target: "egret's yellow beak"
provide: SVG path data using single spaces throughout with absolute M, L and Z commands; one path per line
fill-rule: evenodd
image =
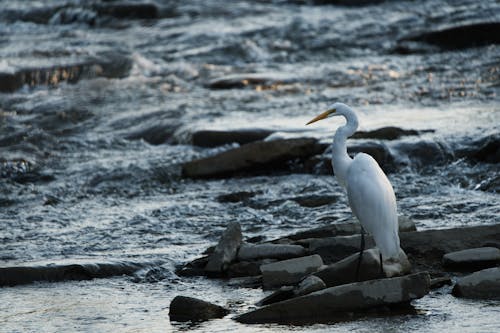
M 307 125 L 311 124 L 312 123 L 326 118 L 332 113 L 336 112 L 336 109 L 331 109 L 324 112 L 317 116 L 306 124 Z

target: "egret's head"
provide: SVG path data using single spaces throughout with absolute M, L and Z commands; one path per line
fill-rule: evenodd
M 317 116 L 306 124 L 307 125 L 317 121 L 331 117 L 336 116 L 344 115 L 346 111 L 350 110 L 350 109 L 346 104 L 340 103 L 337 102 L 332 104 L 328 107 L 326 111 Z

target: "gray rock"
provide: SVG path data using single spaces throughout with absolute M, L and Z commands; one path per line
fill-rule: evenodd
M 436 278 L 432 278 L 430 281 L 430 288 L 432 289 L 436 289 L 441 287 L 445 285 L 452 285 L 452 281 L 450 277 L 438 277 Z
M 273 131 L 264 129 L 243 129 L 239 130 L 222 131 L 216 130 L 201 130 L 197 131 L 192 134 L 192 144 L 201 147 L 214 147 L 232 143 L 244 144 L 265 139 L 268 136 L 273 133 Z
M 296 289 L 294 291 L 295 296 L 302 296 L 316 291 L 321 290 L 326 288 L 326 285 L 322 279 L 317 276 L 313 275 L 310 275 L 300 282 Z
M 361 152 L 371 155 L 385 172 L 389 172 L 393 171 L 394 167 L 394 158 L 388 148 L 384 143 L 376 142 L 365 142 L 363 143 L 358 143 L 351 145 L 349 145 L 347 150 L 349 155 L 353 156 Z
M 354 282 L 356 281 L 356 273 L 359 257 L 359 253 L 355 254 L 328 266 L 313 274 L 320 277 L 328 287 Z M 378 249 L 374 248 L 363 251 L 363 258 L 360 266 L 358 280 L 362 281 L 381 278 L 379 253 Z M 406 274 L 410 272 L 411 266 L 404 251 L 400 249 L 400 256 L 398 261 L 388 260 L 384 260 L 383 267 L 384 274 L 383 277 L 392 277 Z
M 480 248 L 469 249 L 448 253 L 443 256 L 443 267 L 450 269 L 468 270 L 473 271 L 479 269 L 487 268 L 495 266 L 500 262 L 500 249 L 493 247 L 484 247 Z
M 473 273 L 462 278 L 457 282 L 452 292 L 455 296 L 468 298 L 489 299 L 500 299 L 500 267 L 486 269 Z
M 236 258 L 237 253 L 242 241 L 241 225 L 236 222 L 231 222 L 223 233 L 213 253 L 209 257 L 207 265 L 205 267 L 205 271 L 209 274 L 220 274 L 226 270 L 231 262 Z
M 320 238 L 351 235 L 360 234 L 361 228 L 359 221 L 355 218 L 353 218 L 348 221 L 343 223 L 335 223 L 325 226 L 317 228 L 307 230 L 300 232 L 284 237 L 285 238 L 293 240 L 299 240 L 311 238 Z M 403 232 L 416 231 L 416 226 L 414 221 L 408 217 L 401 215 L 398 218 L 399 228 L 399 232 Z
M 243 88 L 249 85 L 269 85 L 287 83 L 291 83 L 297 80 L 296 77 L 281 73 L 245 73 L 241 74 L 236 74 L 230 75 L 215 79 L 208 83 L 208 87 L 212 89 L 224 89 Z
M 235 318 L 238 322 L 247 323 L 308 323 L 345 320 L 352 318 L 351 313 L 365 310 L 376 307 L 404 303 L 424 296 L 429 292 L 430 276 L 425 272 L 399 277 L 367 281 L 349 284 L 328 288 L 299 297 L 268 305 L 253 311 L 245 313 Z
M 306 249 L 299 245 L 275 244 L 260 244 L 256 245 L 243 243 L 239 250 L 237 257 L 240 261 L 261 259 L 265 258 L 276 259 L 286 259 L 304 256 L 306 253 Z
M 228 310 L 222 307 L 205 301 L 190 297 L 182 296 L 176 296 L 172 301 L 170 305 L 169 316 L 171 321 L 177 321 L 181 322 L 188 321 L 198 322 L 216 318 L 221 318 L 228 314 Z
M 261 267 L 264 288 L 269 288 L 279 286 L 295 284 L 299 282 L 304 277 L 318 270 L 323 265 L 323 261 L 319 255 L 313 255 L 309 256 L 291 259 L 263 265 Z
M 414 136 L 418 135 L 423 132 L 434 132 L 434 130 L 426 130 L 422 131 L 412 130 L 407 130 L 396 127 L 390 127 L 385 127 L 370 131 L 358 131 L 351 136 L 351 138 L 360 139 L 369 139 L 390 140 L 394 140 L 398 139 L 403 136 Z
M 496 22 L 480 22 L 469 24 L 446 27 L 439 29 L 408 37 L 401 41 L 418 41 L 436 45 L 444 49 L 462 49 L 466 48 L 492 44 L 500 44 L 500 37 L 495 32 L 500 30 L 500 23 Z
M 319 152 L 321 148 L 316 139 L 308 138 L 299 138 L 297 139 L 287 139 L 268 141 L 263 141 L 253 142 L 221 153 L 217 155 L 188 162 L 182 165 L 182 173 L 184 177 L 199 178 L 222 177 L 228 177 L 235 173 L 240 173 L 244 172 L 253 173 L 258 173 L 271 168 L 273 171 L 287 169 L 286 161 L 301 158 L 306 158 Z
M 421 231 L 400 233 L 401 248 L 415 260 L 423 262 L 427 265 L 435 263 L 441 266 L 442 256 L 446 253 L 461 250 L 464 248 L 472 248 L 488 246 L 500 247 L 500 224 L 498 225 L 479 226 L 471 227 Z M 359 235 L 343 236 L 303 240 L 299 243 L 304 246 L 309 248 L 310 252 L 319 254 L 326 263 L 330 263 L 335 262 L 359 251 L 360 239 Z M 372 237 L 366 236 L 366 248 L 375 247 Z

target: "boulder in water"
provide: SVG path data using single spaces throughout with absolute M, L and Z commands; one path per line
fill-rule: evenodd
M 452 291 L 455 296 L 468 298 L 489 299 L 500 299 L 500 267 L 496 267 L 478 271 L 459 279 Z
M 280 323 L 284 324 L 295 323 L 312 323 L 345 320 L 352 318 L 352 313 L 362 312 L 372 308 L 407 303 L 414 299 L 421 298 L 429 292 L 430 278 L 428 273 L 424 272 L 401 277 L 389 278 L 354 283 L 328 288 L 299 297 L 268 305 L 258 309 L 248 312 L 236 317 L 237 321 L 244 323 Z
M 443 267 L 450 269 L 467 270 L 471 271 L 496 266 L 500 261 L 500 249 L 493 247 L 483 247 L 477 248 L 469 249 L 448 253 L 443 256 Z
M 205 321 L 210 319 L 221 318 L 228 314 L 228 310 L 220 306 L 195 298 L 183 296 L 176 296 L 170 304 L 169 316 L 171 321 L 177 321 L 181 322 L 188 321 L 196 322 Z

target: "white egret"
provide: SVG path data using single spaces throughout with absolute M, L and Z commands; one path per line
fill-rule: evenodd
M 392 258 L 396 259 L 399 257 L 400 243 L 398 232 L 398 223 L 396 201 L 393 187 L 376 161 L 370 155 L 363 153 L 358 153 L 353 159 L 347 154 L 346 139 L 355 133 L 358 127 L 358 119 L 354 111 L 347 105 L 340 103 L 333 103 L 327 110 L 310 121 L 307 125 L 320 120 L 335 116 L 345 116 L 346 124 L 336 130 L 332 145 L 332 164 L 335 175 L 338 181 L 347 191 L 349 204 L 353 213 L 358 219 L 362 226 L 361 245 L 356 274 L 358 278 L 364 247 L 364 235 L 363 228 L 367 230 L 373 237 L 380 253 L 380 264 L 381 274 L 383 274 L 382 255 L 385 259 Z

